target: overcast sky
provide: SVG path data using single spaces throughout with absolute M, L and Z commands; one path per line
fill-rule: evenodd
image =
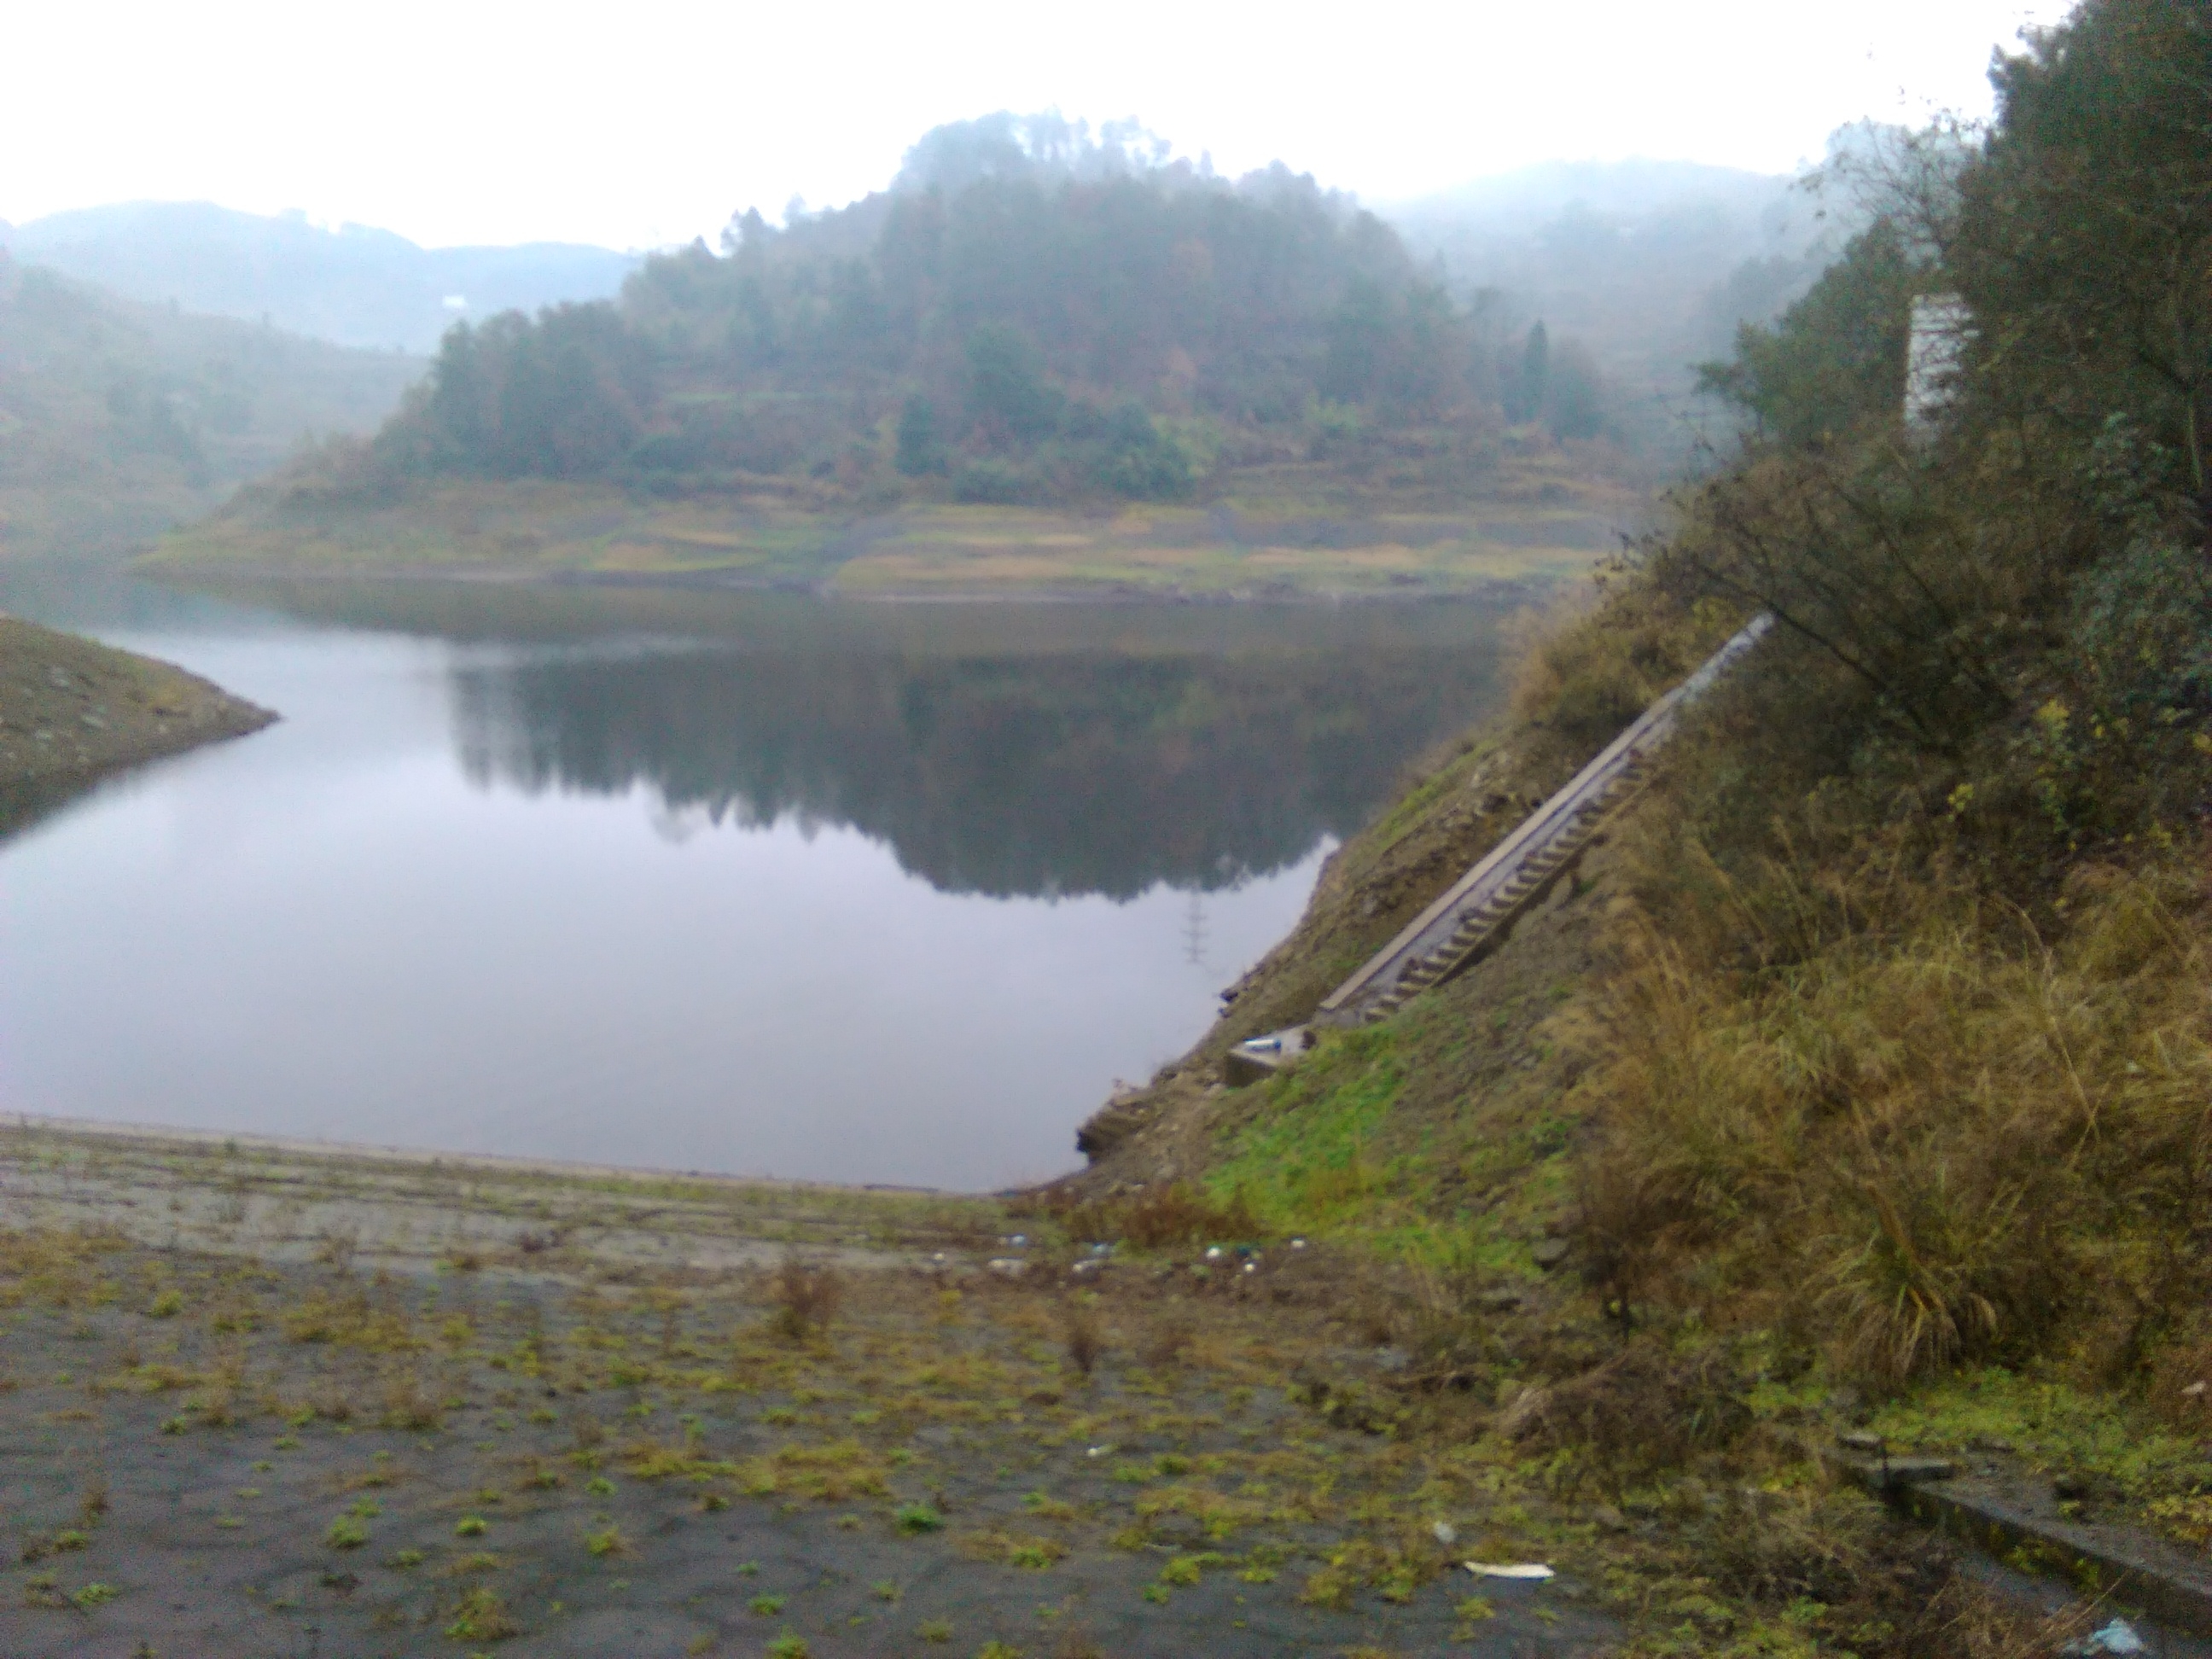
M 198 200 L 387 227 L 428 245 L 559 239 L 644 247 L 712 233 L 737 208 L 840 204 L 886 183 L 908 144 L 931 125 L 1000 109 L 1057 109 L 1095 122 L 1127 115 L 1231 173 L 1278 159 L 1371 202 L 1402 198 L 1546 159 L 1681 158 L 1778 172 L 1819 155 L 1828 131 L 1858 117 L 1916 121 L 1939 109 L 1986 115 L 1990 52 L 2066 7 L 2010 0 L 1380 0 L 1328 5 L 1137 0 L 1079 7 L 957 0 L 879 5 L 550 0 L 210 0 L 78 3 L 10 7 L 0 133 L 0 217 L 19 222 L 64 208 L 139 198 Z

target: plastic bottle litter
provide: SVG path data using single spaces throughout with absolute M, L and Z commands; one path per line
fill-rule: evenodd
M 1469 1561 L 1463 1564 L 1467 1570 L 1477 1576 L 1508 1580 L 1534 1581 L 1550 1580 L 1557 1575 L 1548 1565 L 1532 1563 L 1491 1563 Z

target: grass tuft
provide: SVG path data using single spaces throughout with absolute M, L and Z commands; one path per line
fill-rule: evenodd
M 846 1291 L 843 1278 L 833 1266 L 809 1261 L 794 1254 L 787 1255 L 770 1278 L 769 1288 L 772 1309 L 770 1323 L 778 1334 L 797 1342 L 825 1332 L 842 1304 Z
M 944 1517 L 934 1509 L 926 1504 L 910 1503 L 902 1506 L 896 1512 L 895 1523 L 901 1533 L 912 1536 L 939 1531 L 944 1526 Z
M 1070 1364 L 1084 1376 L 1091 1376 L 1105 1350 L 1104 1330 L 1095 1304 L 1079 1298 L 1070 1301 L 1063 1310 L 1062 1324 L 1065 1351 Z
M 464 1593 L 456 1609 L 454 1619 L 444 1630 L 448 1638 L 459 1641 L 501 1641 L 520 1634 L 521 1627 L 510 1613 L 502 1598 L 490 1586 L 479 1584 Z
M 1188 1182 L 1175 1182 L 1138 1193 L 1081 1201 L 1058 1209 L 1055 1218 L 1071 1237 L 1086 1241 L 1121 1241 L 1134 1248 L 1150 1249 L 1201 1244 L 1212 1241 L 1249 1240 L 1261 1236 L 1261 1225 L 1238 1194 L 1219 1202 Z

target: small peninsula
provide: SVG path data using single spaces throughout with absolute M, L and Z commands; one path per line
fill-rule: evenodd
M 178 667 L 12 617 L 0 616 L 0 836 L 11 834 L 114 773 L 204 744 L 258 731 L 279 717 Z

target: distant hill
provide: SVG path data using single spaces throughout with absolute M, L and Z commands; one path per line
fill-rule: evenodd
M 302 215 L 256 216 L 208 204 L 134 203 L 64 212 L 12 228 L 0 227 L 0 241 L 22 263 L 43 264 L 136 300 L 206 314 L 267 322 L 279 329 L 357 348 L 428 353 L 453 320 L 612 295 L 639 262 L 636 257 L 598 247 L 566 244 L 425 249 L 391 232 L 350 224 L 333 230 L 310 224 Z
M 23 267 L 0 251 L 0 556 L 10 561 L 112 558 L 140 549 L 167 526 L 209 510 L 237 484 L 275 470 L 308 438 L 374 429 L 425 368 L 421 357 L 349 349 L 252 324 L 131 302 L 40 267 Z
M 1769 320 L 1805 290 L 1842 246 L 1841 228 L 1795 179 L 1695 163 L 1637 159 L 1619 162 L 1550 162 L 1378 209 L 1417 258 L 1439 262 L 1450 289 L 1465 301 L 1487 303 L 1510 328 L 1542 320 L 1553 336 L 1564 332 L 1584 341 L 1611 386 L 1613 417 L 1638 447 L 1664 450 L 1674 415 L 1690 402 L 1692 362 L 1729 356 L 1739 323 Z
M 392 502 L 439 478 L 592 480 L 670 495 L 802 487 L 818 506 L 878 511 L 907 501 L 1048 505 L 1213 498 L 1248 487 L 1267 498 L 1443 508 L 1495 489 L 1505 456 L 1559 443 L 1589 445 L 1588 468 L 1602 473 L 1617 459 L 1599 377 L 1577 343 L 1503 332 L 1495 316 L 1457 305 L 1380 218 L 1280 164 L 1231 180 L 1136 130 L 1001 113 L 924 134 L 889 187 L 843 208 L 772 226 L 754 212 L 733 220 L 720 241 L 649 257 L 611 301 L 507 314 L 446 336 L 428 383 L 366 451 L 332 450 L 289 480 L 295 496 Z
M 1794 178 L 1690 161 L 1634 158 L 1620 161 L 1553 161 L 1504 173 L 1479 177 L 1425 197 L 1378 205 L 1377 210 L 1413 235 L 1425 236 L 1440 222 L 1453 222 L 1478 231 L 1529 236 L 1573 209 L 1616 219 L 1639 220 L 1716 208 L 1732 216 L 1764 215 L 1785 204 L 1797 183 Z

